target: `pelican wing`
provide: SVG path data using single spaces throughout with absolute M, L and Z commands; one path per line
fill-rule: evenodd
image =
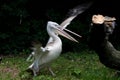
M 33 43 L 32 41 L 34 55 L 36 56 L 40 56 L 49 52 L 48 49 L 47 51 L 45 47 L 42 47 L 42 44 L 38 41 L 34 41 Z
M 79 5 L 72 9 L 68 12 L 68 18 L 63 21 L 60 25 L 62 28 L 63 29 L 65 29 L 71 22 L 75 17 L 83 12 L 91 6 L 92 2 L 87 2 L 89 3 L 85 3 L 81 5 Z

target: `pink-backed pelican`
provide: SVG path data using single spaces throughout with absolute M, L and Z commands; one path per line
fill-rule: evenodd
M 75 42 L 79 42 L 67 33 L 63 30 L 65 30 L 80 37 L 81 37 L 81 36 L 67 29 L 66 30 L 67 25 L 69 25 L 72 20 L 79 14 L 83 12 L 83 11 L 89 7 L 90 3 L 89 4 L 85 4 L 78 7 L 76 7 L 72 10 L 73 11 L 71 16 L 70 14 L 70 17 L 65 20 L 59 25 L 58 23 L 50 21 L 48 21 L 47 26 L 47 30 L 48 34 L 50 37 L 45 47 L 42 47 L 40 43 L 36 43 L 32 46 L 34 46 L 34 58 L 35 58 L 33 62 L 28 68 L 28 70 L 32 70 L 32 71 L 35 77 L 41 68 L 48 67 L 49 70 L 54 77 L 55 75 L 52 70 L 50 66 L 51 62 L 55 60 L 55 59 L 59 57 L 59 56 L 62 51 L 62 42 L 60 38 L 59 39 L 59 35 L 61 35 L 70 40 Z
M 62 42 L 58 35 L 61 35 L 65 37 L 70 40 L 77 42 L 79 42 L 67 33 L 65 31 L 61 30 L 59 26 L 60 26 L 60 25 L 54 22 L 50 21 L 48 21 L 47 26 L 47 31 L 49 35 L 51 40 L 50 39 L 44 48 L 42 47 L 41 46 L 39 43 L 36 43 L 34 46 L 34 53 L 35 53 L 34 55 L 35 59 L 33 63 L 29 66 L 29 70 L 30 68 L 33 72 L 34 76 L 36 76 L 40 69 L 46 66 L 46 68 L 47 66 L 50 72 L 51 72 L 53 76 L 55 75 L 51 69 L 50 67 L 50 63 L 59 56 L 62 50 Z

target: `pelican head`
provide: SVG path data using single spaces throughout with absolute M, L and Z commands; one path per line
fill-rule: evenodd
M 71 36 L 66 32 L 65 33 L 64 29 L 62 30 L 60 25 L 55 22 L 51 21 L 48 21 L 47 25 L 47 29 L 49 36 L 51 33 L 55 35 L 60 35 L 72 41 L 77 42 L 78 42 L 76 39 Z M 72 31 L 71 30 L 71 32 L 72 32 Z

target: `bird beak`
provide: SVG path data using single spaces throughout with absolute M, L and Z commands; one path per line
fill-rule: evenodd
M 78 34 L 65 28 L 64 30 L 69 32 L 81 38 L 81 37 L 83 37 Z
M 77 41 L 77 40 L 64 31 L 65 30 L 60 29 L 60 27 L 54 27 L 57 33 L 58 34 L 72 41 L 80 43 Z M 71 32 L 72 32 L 72 31 L 71 30 Z

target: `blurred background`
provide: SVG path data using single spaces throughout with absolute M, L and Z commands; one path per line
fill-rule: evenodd
M 0 0 L 0 54 L 4 55 L 11 54 L 18 54 L 21 52 L 28 53 L 30 52 L 31 42 L 34 40 L 39 40 L 42 44 L 43 48 L 47 42 L 49 38 L 49 37 L 46 30 L 47 21 L 53 21 L 59 23 L 59 24 L 66 18 L 68 11 L 76 6 L 86 2 L 93 2 L 92 6 L 85 11 L 81 14 L 77 16 L 67 28 L 81 35 L 82 37 L 83 38 L 79 38 L 73 35 L 80 43 L 79 44 L 68 40 L 62 37 L 61 38 L 63 42 L 63 52 L 69 52 L 73 51 L 78 52 L 88 49 L 89 50 L 88 46 L 87 45 L 87 40 L 89 36 L 89 26 L 91 22 L 91 19 L 92 15 L 97 14 L 101 14 L 105 16 L 116 17 L 116 27 L 114 31 L 113 35 L 111 35 L 110 40 L 117 49 L 119 49 L 120 45 L 120 29 L 119 24 L 120 26 L 120 20 L 119 9 L 120 5 L 118 5 L 118 1 L 108 0 L 96 0 L 98 1 L 90 0 L 45 0 Z

